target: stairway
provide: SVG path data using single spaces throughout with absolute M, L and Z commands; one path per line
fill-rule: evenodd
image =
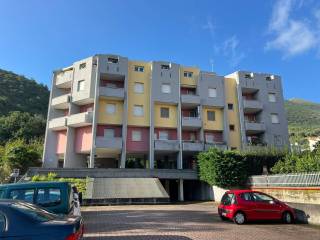
M 90 178 L 87 184 L 87 190 L 83 200 L 83 205 L 106 205 L 129 204 L 148 204 L 169 203 L 169 196 L 162 185 L 158 178 Z

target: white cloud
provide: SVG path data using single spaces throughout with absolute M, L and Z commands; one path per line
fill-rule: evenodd
M 300 2 L 298 6 L 294 0 L 278 0 L 274 6 L 272 15 L 271 19 L 269 23 L 269 32 L 274 36 L 272 40 L 268 41 L 265 47 L 267 51 L 272 49 L 279 50 L 283 53 L 284 58 L 291 57 L 319 47 L 320 45 L 320 39 L 319 37 L 320 29 L 319 25 L 316 25 L 314 19 L 320 19 L 320 10 L 315 11 L 314 16 L 316 18 L 302 19 L 293 19 L 291 12 L 297 9 L 297 8 L 301 8 L 302 2 Z
M 222 46 L 222 48 L 224 56 L 228 57 L 230 65 L 233 67 L 237 66 L 245 56 L 244 52 L 239 50 L 238 48 L 239 46 L 239 41 L 238 39 L 235 35 L 225 40 Z

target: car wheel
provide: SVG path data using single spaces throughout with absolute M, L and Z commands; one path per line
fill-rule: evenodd
M 293 223 L 293 219 L 294 221 L 292 214 L 289 212 L 284 212 L 282 216 L 282 219 L 284 223 L 289 224 Z
M 237 212 L 234 217 L 233 219 L 235 223 L 239 225 L 244 224 L 246 220 L 245 215 L 245 214 L 241 212 Z

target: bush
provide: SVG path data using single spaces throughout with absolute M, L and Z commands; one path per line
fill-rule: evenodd
M 86 185 L 88 181 L 88 179 L 70 178 L 57 178 L 55 173 L 49 173 L 46 175 L 36 175 L 32 177 L 31 181 L 35 182 L 48 181 L 52 181 L 69 182 L 72 186 L 76 186 L 79 192 L 82 192 L 84 195 L 86 192 Z
M 248 176 L 248 167 L 247 163 L 244 159 L 238 152 L 230 151 L 222 151 L 214 148 L 210 148 L 207 152 L 203 152 L 198 155 L 198 159 L 200 180 L 207 182 L 210 185 L 214 185 L 227 188 L 238 186 L 242 186 L 246 183 Z

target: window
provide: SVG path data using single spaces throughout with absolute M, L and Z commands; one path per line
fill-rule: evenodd
M 143 83 L 135 82 L 134 88 L 134 92 L 137 93 L 143 93 L 144 91 L 144 84 Z
M 235 125 L 229 125 L 229 130 L 231 131 L 235 131 Z
M 171 88 L 170 84 L 162 84 L 161 89 L 162 93 L 171 93 Z
M 281 135 L 274 135 L 274 144 L 278 146 L 281 146 L 282 144 L 282 139 Z
M 2 199 L 3 198 L 4 190 L 0 190 L 0 199 Z
M 212 98 L 216 97 L 217 95 L 217 93 L 216 88 L 209 88 L 208 91 L 208 96 Z
M 184 73 L 184 77 L 192 78 L 193 74 L 193 72 L 191 72 L 185 71 Z
M 78 80 L 77 91 L 80 92 L 78 91 L 83 91 L 85 88 L 85 80 L 80 80 L 79 82 Z
M 116 58 L 109 57 L 107 61 L 109 62 L 107 63 L 118 63 L 118 59 Z
M 115 134 L 115 133 L 114 129 L 104 129 L 104 137 L 108 139 L 110 139 L 114 138 Z
M 106 87 L 109 88 L 117 88 L 117 85 L 114 83 L 108 82 L 107 84 L 106 82 Z
M 0 233 L 5 231 L 6 227 L 6 220 L 5 216 L 1 213 L 0 214 Z
M 142 139 L 141 135 L 141 131 L 137 131 L 135 130 L 133 131 L 132 132 L 132 141 L 141 141 L 141 137 Z
M 276 94 L 274 93 L 268 93 L 268 96 L 269 102 L 276 102 Z
M 214 143 L 214 135 L 212 134 L 206 134 L 205 137 L 206 142 L 209 143 Z
M 237 147 L 231 147 L 231 150 L 237 150 Z
M 222 198 L 221 200 L 221 204 L 226 205 L 224 206 L 228 206 L 236 203 L 236 199 L 234 194 L 232 193 L 225 193 Z
M 233 110 L 233 104 L 229 103 L 228 105 L 228 109 L 231 110 Z
M 272 76 L 267 76 L 266 79 L 267 81 L 271 81 L 274 80 L 274 75 L 270 75 Z
M 143 116 L 144 112 L 143 111 L 143 106 L 141 105 L 134 105 L 133 112 L 134 116 Z
M 134 66 L 134 71 L 139 72 L 144 72 L 144 67 L 142 66 Z
M 207 120 L 210 121 L 215 121 L 215 112 L 213 111 L 207 111 Z
M 114 114 L 116 111 L 116 105 L 114 104 L 109 104 L 109 102 L 106 106 L 106 110 L 107 114 Z
M 13 199 L 26 201 L 32 203 L 33 203 L 34 193 L 34 189 L 18 189 L 14 190 L 11 190 L 9 195 L 9 199 Z
M 36 202 L 39 205 L 45 207 L 57 206 L 58 205 L 61 203 L 61 192 L 59 188 L 44 188 L 42 189 L 38 189 L 37 197 Z
M 254 75 L 255 74 L 251 73 L 249 74 L 245 74 L 245 76 L 244 77 L 248 79 L 253 79 Z
M 159 131 L 159 140 L 168 140 L 169 135 L 167 131 Z
M 162 64 L 161 67 L 161 69 L 168 70 L 170 69 L 170 66 L 166 64 Z
M 269 196 L 264 194 L 255 192 L 255 193 L 252 194 L 252 196 L 254 200 L 254 201 L 261 202 L 266 202 L 270 203 L 274 201 L 272 197 Z
M 10 206 L 16 210 L 28 216 L 36 221 L 41 222 L 45 222 L 53 220 L 57 218 L 57 216 L 43 209 L 36 207 L 33 205 L 22 203 L 14 203 Z
M 161 119 L 162 118 L 169 118 L 169 108 L 161 107 L 160 112 Z
M 79 68 L 80 70 L 86 68 L 86 63 L 81 63 L 79 66 Z
M 239 196 L 244 200 L 247 201 L 253 201 L 253 197 L 251 193 L 247 192 L 248 193 L 243 193 Z
M 273 113 L 272 115 L 271 113 L 271 122 L 274 124 L 278 124 L 279 123 L 279 119 L 278 114 Z
M 191 132 L 190 135 L 190 141 L 196 141 L 196 134 L 193 132 Z

